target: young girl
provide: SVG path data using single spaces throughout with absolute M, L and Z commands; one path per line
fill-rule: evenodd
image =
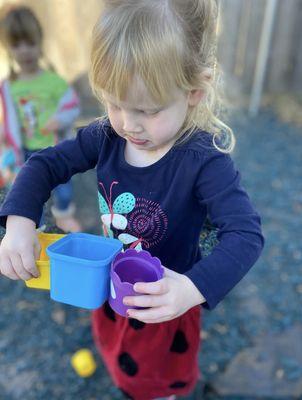
M 115 383 L 130 399 L 147 400 L 169 396 L 185 395 L 192 391 L 198 378 L 198 353 L 200 337 L 200 314 L 202 307 L 212 310 L 244 276 L 259 257 L 263 244 L 259 217 L 251 204 L 248 196 L 240 185 L 240 178 L 229 155 L 234 143 L 232 132 L 217 116 L 217 105 L 215 65 L 215 48 L 216 4 L 214 0 L 104 0 L 101 15 L 93 32 L 91 78 L 92 87 L 107 109 L 107 117 L 79 130 L 76 140 L 69 140 L 34 155 L 20 172 L 0 212 L 1 224 L 6 225 L 6 234 L 0 247 L 0 266 L 2 274 L 12 279 L 28 279 L 37 275 L 34 259 L 39 250 L 35 228 L 39 220 L 43 205 L 56 185 L 67 181 L 74 174 L 96 167 L 99 202 L 105 233 L 121 240 L 127 248 L 145 249 L 160 259 L 165 269 L 165 277 L 156 283 L 135 283 L 135 291 L 142 295 L 124 298 L 124 304 L 144 309 L 128 309 L 128 319 L 115 314 L 107 303 L 92 314 L 93 332 L 96 344 Z M 219 243 L 208 257 L 202 257 L 199 247 L 199 235 L 207 216 L 219 231 L 218 237 Z
M 55 73 L 49 70 L 43 70 L 39 64 L 43 57 L 42 49 L 43 33 L 40 23 L 30 9 L 21 6 L 7 9 L 1 21 L 1 40 L 7 51 L 11 62 L 9 80 L 5 80 L 0 87 L 0 101 L 3 111 L 3 126 L 1 167 L 3 178 L 11 184 L 14 178 L 22 159 L 27 160 L 34 152 L 55 144 L 70 133 L 73 124 L 79 113 L 79 100 L 73 89 L 60 77 Z M 59 186 L 54 191 L 54 204 L 52 211 L 56 219 L 57 225 L 64 230 L 80 230 L 79 225 L 73 216 L 75 209 L 72 199 L 72 186 L 70 182 Z M 19 68 L 17 72 L 15 69 L 15 63 Z

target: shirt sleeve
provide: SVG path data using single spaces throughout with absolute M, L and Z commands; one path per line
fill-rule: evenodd
M 49 147 L 33 154 L 20 171 L 0 210 L 0 223 L 4 228 L 6 224 L 7 215 L 16 215 L 26 217 L 33 220 L 38 226 L 42 213 L 44 203 L 49 199 L 52 190 L 58 185 L 67 182 L 74 174 L 92 169 L 96 166 L 103 141 L 106 135 L 101 123 L 97 121 L 85 128 L 79 129 L 76 138 L 70 140 L 66 140 L 53 147 Z
M 203 306 L 209 309 L 213 309 L 225 296 L 244 276 L 258 259 L 264 244 L 264 240 L 261 230 L 261 223 L 259 215 L 254 209 L 247 194 L 240 185 L 240 173 L 235 170 L 233 162 L 229 155 L 213 150 L 208 158 L 204 161 L 195 186 L 195 194 L 200 205 L 206 206 L 209 217 L 212 223 L 219 228 L 218 239 L 219 243 L 210 255 L 194 264 L 192 268 L 185 273 L 194 283 L 206 300 Z
M 54 114 L 54 118 L 57 119 L 60 125 L 60 130 L 65 130 L 72 127 L 75 121 L 78 117 L 80 113 L 80 101 L 78 96 L 74 89 L 70 87 L 68 88 L 60 100 L 58 106 L 56 113 Z

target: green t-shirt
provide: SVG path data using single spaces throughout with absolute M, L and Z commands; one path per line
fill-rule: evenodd
M 52 117 L 57 110 L 59 101 L 68 88 L 68 84 L 54 72 L 44 71 L 41 74 L 30 80 L 18 80 L 11 83 L 11 92 L 18 113 L 21 129 L 23 142 L 23 146 L 30 150 L 36 150 L 45 148 L 54 145 L 56 140 L 55 133 L 44 135 L 41 132 L 41 128 L 43 128 L 48 120 Z

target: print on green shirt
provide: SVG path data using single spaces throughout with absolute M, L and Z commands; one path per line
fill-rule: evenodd
M 11 83 L 11 90 L 13 98 L 17 111 L 19 117 L 23 141 L 23 145 L 26 149 L 33 150 L 43 149 L 49 146 L 53 146 L 56 142 L 56 137 L 55 132 L 45 135 L 41 134 L 41 130 L 57 110 L 59 102 L 61 98 L 68 88 L 68 84 L 54 72 L 44 71 L 35 78 L 28 80 L 18 80 Z

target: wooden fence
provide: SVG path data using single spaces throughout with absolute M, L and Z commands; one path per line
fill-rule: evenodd
M 245 92 L 250 92 L 253 84 L 256 62 L 260 44 L 263 21 L 267 0 L 219 0 L 220 16 L 219 59 L 224 69 L 228 75 L 239 82 L 241 89 Z M 270 44 L 264 84 L 264 91 L 269 92 L 288 92 L 301 93 L 302 89 L 302 0 L 278 0 L 272 28 L 272 38 Z
M 71 81 L 75 80 L 80 76 L 85 76 L 89 62 L 89 51 L 90 33 L 99 11 L 101 0 L 23 0 L 22 2 L 33 8 L 43 25 L 46 35 L 45 47 L 47 56 L 55 65 L 58 71 L 66 78 Z M 236 82 L 240 91 L 248 95 L 252 90 L 265 10 L 268 0 L 218 0 L 220 9 L 218 58 L 228 77 Z M 276 0 L 277 4 L 272 30 L 272 38 L 270 45 L 263 88 L 265 92 L 284 92 L 302 93 L 302 0 Z M 0 6 L 8 2 L 6 0 L 0 0 Z M 4 68 L 2 62 L 2 71 L 0 65 L 0 75 Z M 19 0 L 12 1 L 18 4 Z M 3 61 L 3 52 L 0 56 Z

